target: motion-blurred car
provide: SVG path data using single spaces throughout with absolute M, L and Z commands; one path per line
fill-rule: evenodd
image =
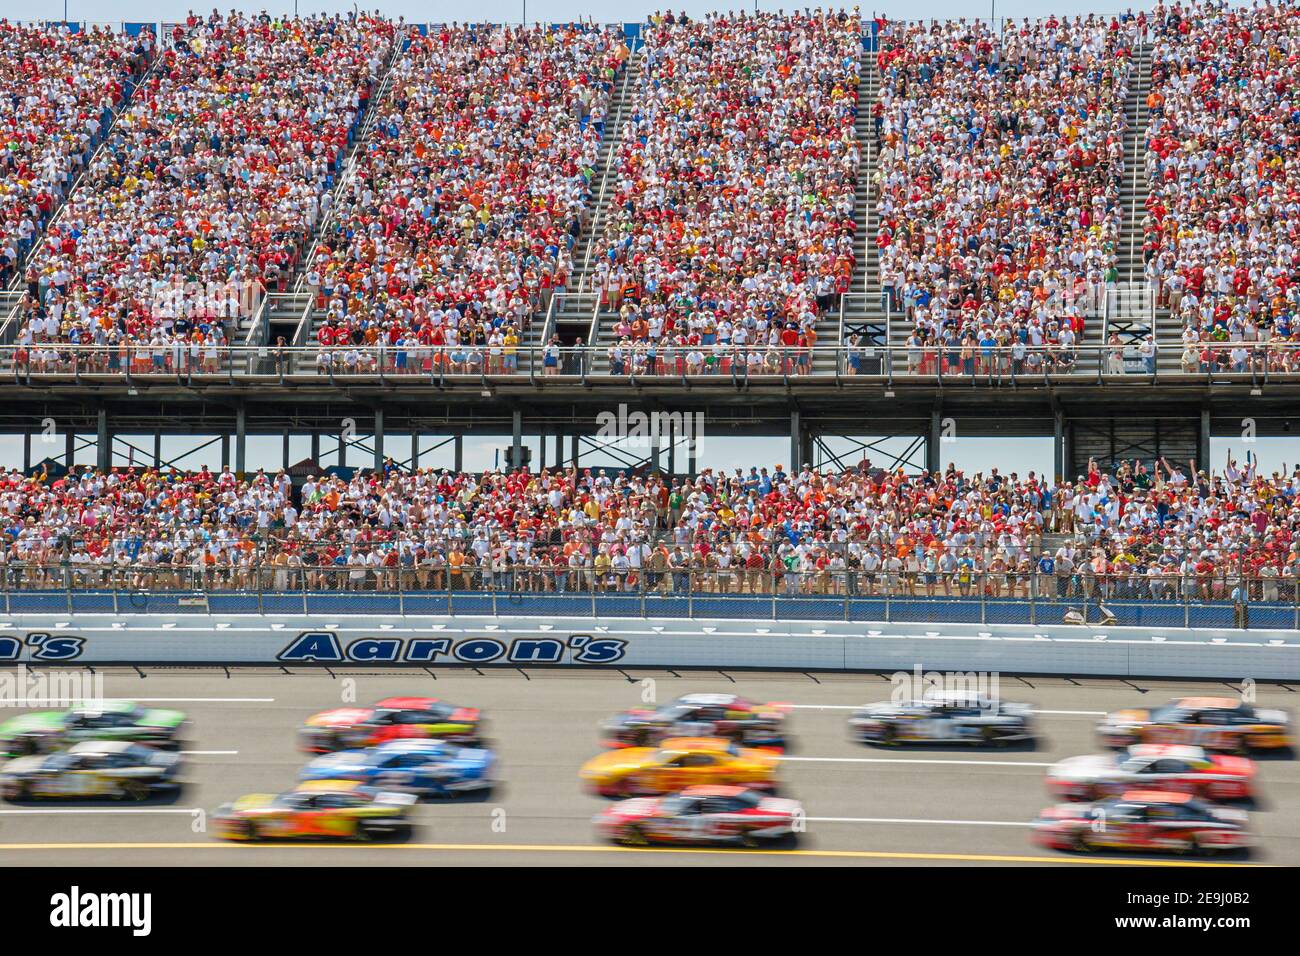
M 746 746 L 782 746 L 785 740 L 785 720 L 790 706 L 781 704 L 758 704 L 732 694 L 689 694 L 655 710 L 643 709 L 626 711 L 601 723 L 602 737 L 609 746 L 625 747 L 654 745 L 669 737 L 695 736 L 725 737 Z
M 490 790 L 494 784 L 492 774 L 495 758 L 491 750 L 464 747 L 441 740 L 396 740 L 365 750 L 352 750 L 326 754 L 311 761 L 300 773 L 301 780 L 354 780 L 388 791 L 412 792 L 422 796 L 449 796 L 473 791 L 482 792 Z
M 412 697 L 395 697 L 383 700 L 370 708 L 338 708 L 313 715 L 299 731 L 300 745 L 304 751 L 315 753 L 374 746 L 390 740 L 437 738 L 468 745 L 477 744 L 481 741 L 482 719 L 479 709 L 454 706 L 434 698 Z
M 769 789 L 774 787 L 778 757 L 767 751 L 741 747 L 723 738 L 671 738 L 663 741 L 661 747 L 631 748 L 611 750 L 588 761 L 581 770 L 581 778 L 595 792 L 608 796 L 663 794 L 679 791 L 694 785 L 717 784 L 736 784 Z
M 1067 799 L 1093 800 L 1136 788 L 1151 791 L 1191 793 L 1212 800 L 1250 799 L 1253 795 L 1254 763 L 1247 758 L 1220 754 L 1208 755 L 1201 746 L 1140 744 L 1130 747 L 1125 751 L 1070 757 L 1056 763 L 1047 772 L 1048 791 Z
M 409 811 L 417 798 L 412 794 L 391 792 L 364 787 L 354 780 L 307 781 L 292 791 L 280 794 L 251 794 L 218 808 L 213 818 L 217 836 L 224 839 L 253 841 L 263 839 L 371 840 L 400 838 L 410 833 Z
M 19 757 L 6 763 L 0 773 L 0 792 L 9 800 L 34 799 L 91 799 L 102 798 L 144 800 L 158 793 L 175 790 L 179 786 L 178 777 L 182 764 L 180 755 L 125 741 L 87 741 L 60 752 Z
M 600 835 L 619 843 L 636 846 L 658 843 L 681 844 L 738 844 L 752 847 L 762 843 L 793 842 L 803 810 L 797 801 L 769 796 L 741 786 L 695 786 L 669 796 L 636 798 L 620 801 L 595 817 L 594 822 Z
M 891 745 L 902 743 L 968 743 L 974 745 L 997 745 L 1035 740 L 1031 705 L 979 698 L 939 697 L 900 702 L 880 702 L 867 705 L 853 713 L 849 720 L 850 733 L 859 742 Z
M 1246 828 L 1248 816 L 1244 810 L 1208 804 L 1188 794 L 1135 790 L 1099 802 L 1059 804 L 1044 810 L 1034 824 L 1034 841 L 1050 848 L 1079 850 L 1110 849 L 1189 853 L 1234 850 L 1250 846 L 1253 840 Z
M 149 743 L 161 747 L 178 747 L 189 726 L 184 713 L 178 710 L 147 708 L 130 701 L 112 700 L 93 705 L 84 705 L 61 711 L 31 712 L 16 716 L 0 725 L 0 752 L 10 756 L 52 751 L 86 740 L 120 740 Z
M 1191 744 L 1210 750 L 1243 753 L 1253 750 L 1292 748 L 1291 716 L 1283 710 L 1259 708 L 1232 698 L 1185 697 L 1153 709 L 1127 709 L 1108 714 L 1098 725 L 1099 736 L 1107 746 L 1121 747 L 1136 743 Z

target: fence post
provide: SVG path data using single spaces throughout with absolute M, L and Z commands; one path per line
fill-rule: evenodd
M 774 571 L 769 571 L 769 580 L 771 587 L 770 591 L 772 598 L 772 611 L 771 620 L 776 621 L 778 617 L 777 602 L 777 577 Z
M 404 605 L 404 581 L 405 569 L 401 564 L 400 557 L 397 572 L 397 585 L 399 604 L 399 616 L 405 616 Z
M 263 597 L 263 564 L 259 561 L 255 569 L 255 573 L 257 596 L 257 605 L 259 614 L 264 614 Z M 211 614 L 210 603 L 208 609 Z
M 1040 575 L 1035 571 L 1031 570 L 1029 581 L 1029 622 L 1031 626 L 1036 625 L 1036 603 L 1038 595 Z
M 687 579 L 687 592 L 688 614 L 688 619 L 693 619 L 693 595 L 694 573 L 689 567 L 686 573 Z
M 302 600 L 303 606 L 303 614 L 308 615 L 308 574 L 305 565 L 301 577 Z
M 67 607 L 69 614 L 73 613 L 73 604 L 72 583 L 73 579 L 71 567 L 65 564 L 63 570 Z
M 641 619 L 646 619 L 646 569 L 644 564 L 639 571 L 637 579 L 638 583 L 638 587 L 640 614 Z

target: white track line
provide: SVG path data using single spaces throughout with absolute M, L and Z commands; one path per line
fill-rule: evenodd
M 1035 709 L 1030 712 L 1037 715 L 1062 716 L 1105 716 L 1107 711 L 1057 710 Z M 789 707 L 796 709 L 825 710 L 846 710 L 851 711 L 861 709 L 862 705 L 825 705 L 803 704 L 793 704 Z
M 924 764 L 947 765 L 990 766 L 1042 767 L 1052 767 L 1054 762 L 1044 762 L 988 760 L 943 759 L 935 758 L 874 758 L 779 756 L 780 761 L 853 763 L 876 764 Z
M 192 814 L 199 808 L 27 808 L 23 809 L 6 809 L 0 810 L 0 815 L 21 815 L 100 814 Z
M 131 697 L 127 698 L 101 698 L 101 700 L 125 699 L 134 702 L 161 703 L 274 703 L 276 698 L 220 698 L 198 697 Z M 10 707 L 68 705 L 85 703 L 89 698 L 83 697 L 75 698 L 33 698 L 13 701 L 5 706 Z
M 901 824 L 905 825 L 920 824 L 974 826 L 1032 827 L 1036 824 L 1031 822 L 1015 821 L 956 820 L 948 819 L 881 818 L 820 817 L 806 817 L 805 821 L 812 822 L 858 823 L 873 824 Z
M 196 756 L 201 755 L 236 755 L 240 752 L 237 750 L 182 750 L 177 752 L 183 755 L 192 755 Z

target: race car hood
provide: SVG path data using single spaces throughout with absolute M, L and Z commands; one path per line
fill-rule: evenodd
M 315 714 L 306 721 L 306 725 L 310 727 L 345 727 L 354 726 L 364 722 L 373 716 L 373 710 L 368 708 L 339 708 Z
M 1110 755 L 1102 754 L 1091 754 L 1066 758 L 1054 764 L 1048 771 L 1048 777 L 1063 780 L 1092 780 L 1115 775 L 1117 770 L 1114 758 Z
M 655 815 L 662 801 L 658 798 L 635 798 L 620 801 L 602 811 L 596 818 L 598 822 L 621 821 L 631 819 L 642 819 Z
M 1286 711 L 1278 709 L 1257 709 L 1255 713 L 1257 719 L 1260 723 L 1279 724 L 1285 725 L 1290 723 L 1290 716 Z
M 18 758 L 6 762 L 0 770 L 1 773 L 18 775 L 39 771 L 46 760 L 45 756 L 36 755 Z
M 263 809 L 271 805 L 277 797 L 273 794 L 250 794 L 239 798 L 231 804 L 231 810 L 238 813 L 247 811 Z
M 166 729 L 174 729 L 180 726 L 187 716 L 181 711 L 164 709 L 149 709 L 144 712 L 139 722 L 139 726 L 155 727 Z
M 492 751 L 480 748 L 463 748 L 457 752 L 455 756 L 445 761 L 438 761 L 439 767 L 461 771 L 483 770 L 491 766 L 495 759 Z
M 312 760 L 304 767 L 301 776 L 305 779 L 333 779 L 342 774 L 350 774 L 363 773 L 369 769 L 371 765 L 364 750 L 350 750 L 327 754 Z
M 1150 711 L 1146 709 L 1126 709 L 1113 712 L 1103 718 L 1102 723 L 1107 725 L 1133 723 L 1144 723 L 1150 719 Z
M 583 765 L 581 773 L 585 777 L 601 777 L 626 773 L 646 766 L 652 756 L 657 752 L 655 748 L 640 747 L 611 751 L 594 757 Z
M 64 713 L 55 711 L 28 713 L 16 716 L 0 725 L 0 738 L 7 738 L 25 733 L 44 731 L 56 731 L 62 729 Z

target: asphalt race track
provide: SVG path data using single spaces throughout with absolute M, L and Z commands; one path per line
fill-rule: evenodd
M 1013 864 L 1058 862 L 1064 865 L 1226 863 L 1214 859 L 1056 853 L 1031 844 L 1028 823 L 1048 801 L 1043 784 L 1046 765 L 1065 756 L 1098 751 L 1092 727 L 1102 712 L 1126 706 L 1152 706 L 1187 693 L 1233 696 L 1238 688 L 1230 683 L 1002 677 L 1001 697 L 1036 704 L 1043 743 L 1032 749 L 871 748 L 848 741 L 845 722 L 853 706 L 890 697 L 889 679 L 879 675 L 578 670 L 387 670 L 126 668 L 103 670 L 105 695 L 184 709 L 194 724 L 184 792 L 174 800 L 142 804 L 82 803 L 0 804 L 0 862 L 9 865 L 327 865 L 331 864 L 582 865 L 836 865 Z M 607 802 L 581 791 L 576 771 L 598 750 L 597 721 L 621 709 L 646 706 L 649 692 L 661 703 L 687 692 L 728 692 L 795 705 L 781 793 L 803 801 L 809 825 L 796 850 L 624 849 L 596 842 L 590 820 Z M 246 793 L 290 790 L 307 756 L 295 749 L 295 729 L 313 712 L 341 705 L 350 689 L 361 706 L 393 695 L 427 695 L 484 709 L 505 784 L 485 798 L 424 803 L 415 809 L 416 832 L 407 843 L 382 844 L 227 844 L 203 832 L 199 814 Z M 1250 819 L 1260 844 L 1246 859 L 1227 862 L 1300 864 L 1300 760 L 1265 757 L 1258 762 L 1260 800 Z M 1258 704 L 1296 710 L 1296 693 L 1289 686 L 1259 685 Z

